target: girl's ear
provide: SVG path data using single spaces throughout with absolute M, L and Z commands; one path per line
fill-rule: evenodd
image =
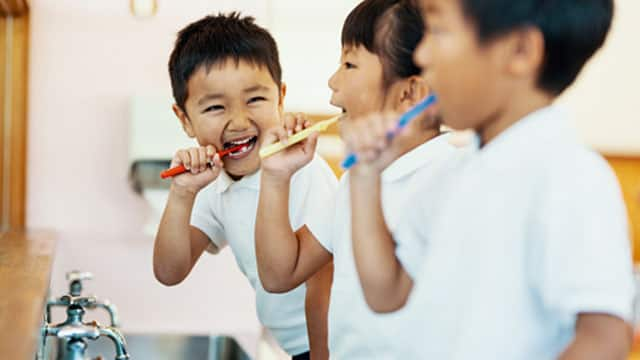
M 403 80 L 401 84 L 399 104 L 401 109 L 405 111 L 409 109 L 425 98 L 429 93 L 429 89 L 426 83 L 422 77 L 415 75 L 417 76 L 412 76 L 407 79 Z

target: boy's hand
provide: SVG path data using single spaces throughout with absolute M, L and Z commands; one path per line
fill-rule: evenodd
M 291 176 L 301 168 L 308 164 L 313 158 L 317 144 L 318 133 L 314 133 L 304 140 L 268 157 L 263 159 L 261 164 L 264 176 L 265 175 L 283 180 L 289 180 Z M 284 126 L 280 127 L 275 127 L 267 131 L 263 143 L 263 147 L 277 142 L 286 142 L 288 137 L 305 129 L 311 125 L 305 115 L 300 113 L 284 115 Z
M 391 140 L 389 135 L 395 127 L 400 116 L 399 114 L 389 113 L 375 113 L 360 119 L 353 119 L 343 125 L 342 134 L 348 150 L 355 153 L 358 158 L 358 162 L 351 170 L 352 176 L 361 176 L 378 175 L 401 155 L 390 146 L 392 141 L 402 141 L 402 133 L 398 134 Z
M 217 153 L 217 149 L 214 146 L 210 145 L 205 147 L 196 147 L 177 151 L 171 163 L 171 167 L 182 165 L 189 171 L 174 177 L 172 186 L 182 190 L 185 190 L 194 195 L 198 193 L 199 191 L 218 177 L 224 165 Z

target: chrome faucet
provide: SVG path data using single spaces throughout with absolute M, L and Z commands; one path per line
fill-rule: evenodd
M 93 274 L 76 270 L 66 273 L 66 278 L 69 283 L 69 295 L 76 297 L 80 297 L 83 289 L 82 282 L 84 281 L 93 279 Z M 90 305 L 84 308 L 89 309 L 102 308 L 108 312 L 110 317 L 110 327 L 120 327 L 120 323 L 118 315 L 117 307 L 108 300 L 99 301 L 97 300 Z M 47 301 L 45 312 L 45 323 L 51 323 L 51 308 L 55 306 L 69 306 L 62 299 L 64 296 L 60 298 L 54 298 Z
M 85 360 L 85 353 L 87 348 L 86 339 L 95 340 L 102 336 L 108 337 L 114 344 L 116 352 L 115 360 L 125 360 L 130 358 L 126 348 L 126 343 L 124 338 L 120 332 L 115 328 L 102 326 L 95 321 L 86 323 L 82 321 L 85 313 L 84 308 L 89 308 L 95 306 L 96 300 L 94 297 L 78 297 L 70 295 L 65 295 L 58 300 L 66 307 L 67 320 L 57 325 L 45 324 L 42 329 L 42 341 L 41 348 L 45 349 L 47 337 L 55 337 L 66 342 L 66 347 L 65 360 Z

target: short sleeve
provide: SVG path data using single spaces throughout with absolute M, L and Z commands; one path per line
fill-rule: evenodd
M 394 239 L 396 243 L 396 257 L 411 278 L 415 279 L 424 261 L 427 245 L 427 237 L 425 219 L 427 214 L 425 207 L 418 204 L 412 211 L 408 212 L 400 221 L 392 233 Z
M 317 153 L 312 162 L 300 171 L 292 180 L 290 203 L 290 217 L 292 221 L 293 230 L 297 230 L 305 225 L 327 251 L 332 252 L 331 240 L 332 242 L 332 225 L 336 208 L 336 197 L 338 182 L 334 173 L 325 161 Z
M 529 267 L 534 284 L 546 309 L 556 318 L 564 321 L 566 326 L 573 326 L 579 313 L 605 313 L 631 322 L 633 298 L 635 294 L 630 246 L 630 237 L 625 207 L 617 181 L 612 171 L 602 159 L 593 153 L 585 159 L 579 159 L 567 169 L 557 169 L 542 188 L 532 240 L 533 250 Z
M 445 195 L 451 190 L 451 181 L 450 176 L 454 174 L 453 169 L 461 154 L 452 152 L 441 156 L 429 166 L 422 169 L 415 175 L 410 183 L 407 197 L 404 203 L 412 205 L 405 208 L 401 219 L 392 230 L 393 237 L 396 243 L 396 257 L 411 278 L 415 279 L 424 263 L 430 240 L 430 232 L 434 227 L 440 212 Z M 449 155 L 455 155 L 455 158 Z
M 214 190 L 212 184 L 203 189 L 197 194 L 192 211 L 190 224 L 194 227 L 206 234 L 213 246 L 208 246 L 207 251 L 214 254 L 218 252 L 227 245 L 223 227 L 213 211 L 212 204 L 214 200 L 213 197 L 217 195 Z

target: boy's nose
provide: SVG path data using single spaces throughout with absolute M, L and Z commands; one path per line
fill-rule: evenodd
M 246 113 L 239 112 L 232 115 L 226 130 L 240 132 L 249 129 L 251 126 L 251 122 L 248 117 Z

